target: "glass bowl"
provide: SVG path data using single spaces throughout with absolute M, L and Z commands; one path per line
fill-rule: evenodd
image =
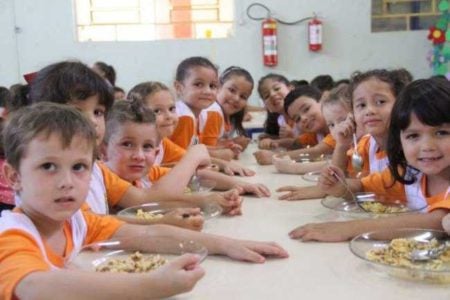
M 339 212 L 343 217 L 362 218 L 374 218 L 392 216 L 411 213 L 417 213 L 426 210 L 427 204 L 419 205 L 414 204 L 412 208 L 402 202 L 393 200 L 387 200 L 372 193 L 355 193 L 356 201 L 330 196 L 325 197 L 321 201 L 322 205 L 327 208 Z M 368 204 L 373 207 L 364 207 Z M 414 200 L 412 203 L 416 203 Z
M 319 180 L 321 173 L 321 171 L 315 171 L 313 172 L 309 172 L 302 175 L 302 179 L 309 182 L 313 182 L 317 183 Z
M 71 269 L 76 269 L 88 271 L 107 272 L 124 272 L 131 273 L 151 271 L 172 260 L 184 254 L 189 253 L 194 254 L 199 256 L 199 262 L 202 262 L 208 254 L 207 248 L 196 242 L 189 240 L 185 241 L 179 240 L 169 237 L 144 237 L 140 236 L 132 238 L 130 237 L 97 242 L 84 246 L 77 255 L 66 261 L 65 267 Z
M 326 161 L 330 159 L 330 156 L 325 154 L 315 155 L 308 153 L 302 153 L 298 155 L 294 160 L 299 163 L 306 163 L 319 162 Z
M 198 182 L 196 183 L 192 183 L 190 182 L 186 188 L 185 193 L 188 194 L 194 194 L 207 193 L 214 189 L 216 186 L 216 181 L 215 181 L 211 179 L 199 178 L 197 177 Z
M 414 243 L 428 247 L 435 247 L 430 245 L 434 239 L 439 244 L 449 241 L 450 237 L 443 231 L 420 229 L 394 229 L 387 231 L 380 231 L 361 234 L 353 239 L 350 243 L 350 249 L 352 253 L 361 259 L 367 262 L 377 270 L 385 274 L 409 280 L 422 281 L 422 282 L 446 284 L 450 283 L 450 250 L 448 249 L 443 255 L 440 262 L 431 261 L 423 262 L 417 262 L 411 261 L 408 257 L 412 249 L 404 246 L 405 241 L 400 239 L 405 239 L 409 242 Z M 404 255 L 399 252 L 384 254 L 380 253 L 388 248 L 392 240 L 395 240 L 393 248 L 400 251 L 404 251 Z M 377 256 L 376 252 L 380 252 Z
M 159 202 L 153 202 L 147 203 L 140 205 L 127 208 L 120 211 L 117 214 L 121 219 L 126 221 L 128 220 L 133 223 L 147 223 L 145 219 L 138 217 L 138 212 L 139 210 L 145 213 L 150 213 L 153 215 L 158 215 L 162 216 L 167 213 L 173 210 L 181 208 L 200 208 L 202 216 L 206 219 L 210 219 L 219 216 L 222 212 L 222 208 L 219 204 L 215 203 L 209 203 L 201 205 L 197 205 L 190 203 L 182 201 L 163 201 Z

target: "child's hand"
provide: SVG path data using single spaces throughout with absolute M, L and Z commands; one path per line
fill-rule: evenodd
M 223 149 L 214 149 L 210 150 L 211 156 L 227 161 L 231 161 L 234 157 L 235 156 L 234 152 L 230 149 L 226 148 L 221 148 Z
M 246 194 L 253 194 L 257 196 L 258 197 L 270 197 L 271 194 L 270 191 L 265 185 L 261 184 L 256 184 L 239 181 L 236 185 L 235 187 L 239 192 L 241 195 Z
M 255 157 L 259 165 L 268 165 L 272 164 L 272 157 L 274 153 L 272 151 L 264 150 L 260 150 L 253 153 L 253 154 Z
M 166 213 L 162 219 L 163 223 L 180 227 L 193 230 L 200 231 L 202 230 L 204 222 L 204 218 L 201 214 L 200 208 L 176 208 L 178 209 L 171 210 L 167 213 Z
M 282 247 L 277 244 L 273 242 L 261 242 L 238 240 L 230 239 L 222 244 L 222 253 L 234 259 L 239 260 L 257 263 L 265 263 L 265 257 L 269 256 L 279 258 L 287 258 L 289 255 Z
M 205 145 L 201 144 L 197 144 L 192 146 L 188 148 L 186 153 L 185 156 L 189 156 L 189 160 L 195 161 L 197 163 L 198 167 L 205 167 L 209 165 L 211 163 L 210 158 L 207 147 Z
M 346 147 L 350 147 L 353 141 L 353 133 L 355 132 L 356 128 L 353 118 L 353 114 L 349 113 L 346 119 L 333 127 L 330 131 L 333 137 L 336 141 L 336 144 Z
M 241 147 L 243 152 L 246 149 L 251 140 L 250 138 L 243 136 L 238 136 L 232 139 L 234 143 L 239 144 Z
M 296 173 L 295 170 L 295 161 L 291 159 L 288 155 L 282 154 L 277 154 L 273 155 L 273 163 L 278 172 L 283 173 L 292 174 Z
M 296 200 L 313 199 L 322 198 L 326 196 L 326 193 L 322 191 L 319 187 L 315 186 L 297 187 L 289 186 L 285 186 L 287 187 L 282 187 L 278 189 L 277 188 L 277 192 L 287 192 L 279 197 L 278 199 L 281 200 Z
M 284 126 L 280 126 L 279 134 L 280 138 L 293 138 L 294 136 L 294 132 L 292 128 L 288 125 L 282 125 Z
M 269 138 L 264 138 L 259 141 L 258 146 L 261 149 L 272 149 L 273 145 L 273 140 Z
M 255 171 L 252 170 L 242 166 L 238 163 L 233 161 L 228 161 L 223 167 L 223 172 L 228 175 L 231 176 L 235 176 L 233 175 L 237 174 L 241 176 L 252 176 L 256 174 Z
M 338 222 L 316 223 L 308 224 L 298 227 L 290 232 L 289 235 L 292 239 L 301 239 L 304 241 L 312 241 L 335 242 L 340 242 L 349 240 L 358 234 L 358 226 L 356 226 L 350 221 L 345 222 Z
M 233 151 L 234 155 L 233 157 L 234 159 L 238 159 L 240 154 L 243 150 L 241 146 L 238 144 L 231 142 L 226 146 L 232 151 Z
M 152 280 L 158 280 L 159 282 L 158 286 L 161 287 L 162 297 L 166 297 L 190 291 L 195 285 L 204 275 L 204 270 L 199 264 L 199 257 L 192 254 L 185 254 L 158 268 L 158 269 L 148 274 L 152 276 Z
M 229 216 L 241 215 L 242 213 L 241 209 L 242 199 L 239 194 L 238 190 L 234 189 L 221 193 L 213 193 L 208 196 L 209 201 L 214 201 L 222 207 L 224 215 L 231 215 Z
M 340 197 L 347 192 L 347 188 L 342 184 L 338 178 L 342 178 L 342 180 L 345 180 L 345 176 L 342 170 L 335 166 L 330 165 L 322 169 L 319 179 L 318 183 L 318 187 L 326 193 L 326 194 L 331 195 L 336 197 Z

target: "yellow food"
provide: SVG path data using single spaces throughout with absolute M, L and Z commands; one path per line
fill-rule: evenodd
M 141 209 L 138 209 L 136 213 L 136 217 L 139 219 L 150 220 L 161 219 L 163 216 L 163 214 L 156 213 L 150 212 L 146 212 Z
M 123 258 L 111 259 L 107 261 L 96 267 L 95 272 L 104 272 L 141 273 L 148 272 L 158 268 L 168 262 L 167 260 L 159 255 L 152 255 L 144 256 L 139 252 L 135 252 L 135 253 L 128 256 L 129 257 Z
M 408 207 L 398 206 L 391 206 L 378 202 L 368 201 L 366 202 L 361 202 L 360 204 L 363 209 L 367 212 L 382 214 L 393 213 L 400 213 L 408 211 Z

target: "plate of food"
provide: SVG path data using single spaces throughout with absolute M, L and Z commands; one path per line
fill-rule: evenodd
M 76 269 L 95 272 L 110 272 L 133 273 L 139 273 L 150 272 L 157 269 L 177 257 L 186 253 L 198 255 L 200 262 L 204 260 L 208 253 L 206 247 L 194 241 L 182 241 L 167 237 L 149 237 L 139 237 L 108 240 L 87 245 L 80 250 L 78 254 L 68 260 L 65 265 L 68 269 Z
M 321 204 L 327 208 L 338 212 L 342 214 L 342 216 L 357 218 L 374 218 L 421 212 L 427 208 L 427 204 L 414 201 L 408 202 L 392 199 L 373 193 L 356 193 L 354 201 L 338 197 L 328 196 L 321 200 Z
M 448 246 L 450 242 L 450 237 L 443 231 L 419 229 L 392 229 L 394 230 L 365 233 L 354 238 L 350 243 L 350 249 L 352 253 L 369 264 L 380 272 L 405 279 L 433 283 L 450 283 L 450 247 Z M 429 253 L 435 253 L 435 255 L 423 255 Z
M 161 201 L 159 202 L 152 202 L 127 208 L 122 210 L 117 213 L 120 219 L 134 223 L 151 223 L 151 221 L 160 219 L 176 210 L 180 211 L 183 217 L 189 218 L 191 215 L 192 209 L 199 209 L 201 215 L 206 219 L 210 219 L 219 216 L 222 212 L 222 207 L 216 203 L 208 203 L 201 205 L 194 205 L 194 204 L 182 201 Z

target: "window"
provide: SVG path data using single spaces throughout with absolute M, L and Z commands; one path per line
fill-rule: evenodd
M 438 7 L 439 0 L 372 0 L 372 32 L 393 31 L 421 30 L 425 30 L 435 23 L 440 14 Z
M 77 33 L 77 38 L 79 42 L 92 41 L 141 41 L 186 38 L 196 39 L 209 38 L 225 38 L 231 36 L 233 25 L 233 0 L 74 0 L 75 4 Z

